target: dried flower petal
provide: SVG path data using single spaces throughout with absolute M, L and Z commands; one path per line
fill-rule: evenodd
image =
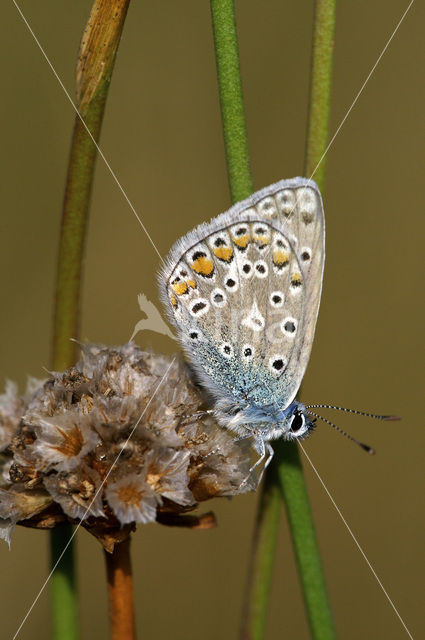
M 5 393 L 0 395 L 0 451 L 3 451 L 10 443 L 14 435 L 18 428 L 23 411 L 24 405 L 18 394 L 17 386 L 13 381 L 7 380 L 5 388 Z
M 10 474 L 10 469 L 14 460 L 10 457 L 5 456 L 7 455 L 0 455 L 0 488 L 4 488 L 8 487 L 11 483 Z
M 74 410 L 51 418 L 40 418 L 33 427 L 37 437 L 33 444 L 28 446 L 28 451 L 38 463 L 37 468 L 41 470 L 47 470 L 52 466 L 58 471 L 70 471 L 79 465 L 84 457 L 98 444 L 98 437 L 95 431 L 90 426 L 90 420 L 84 415 L 78 415 Z
M 30 492 L 26 492 L 24 487 L 18 485 L 12 490 L 0 489 L 0 518 L 9 519 L 13 522 L 29 518 L 43 510 L 52 503 L 52 499 L 48 493 L 42 490 L 34 490 Z
M 144 478 L 144 474 L 131 474 L 109 484 L 105 492 L 107 500 L 118 520 L 123 524 L 134 522 L 146 523 L 155 521 L 156 517 L 156 509 L 160 499 L 146 482 Z
M 145 457 L 146 481 L 156 493 L 177 503 L 183 505 L 193 505 L 195 501 L 191 492 L 188 487 L 188 477 L 187 472 L 190 456 L 190 451 L 175 451 L 171 449 L 163 449 L 159 452 L 153 450 Z
M 70 517 L 74 519 L 84 520 L 89 517 L 105 517 L 102 501 L 102 492 L 99 491 L 101 484 L 101 479 L 99 475 L 95 470 L 85 466 L 76 473 L 65 473 L 51 474 L 45 477 L 43 481 L 44 485 L 54 500 L 59 503 L 64 512 Z
M 4 539 L 10 549 L 11 541 L 11 537 L 16 524 L 10 519 L 0 519 L 0 539 Z

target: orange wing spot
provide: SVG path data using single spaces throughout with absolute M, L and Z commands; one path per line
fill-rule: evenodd
M 197 287 L 195 280 L 194 280 L 191 279 L 186 281 L 189 287 L 193 289 L 196 289 L 196 285 Z
M 233 238 L 233 242 L 239 247 L 243 249 L 245 249 L 249 243 L 250 241 L 250 237 L 249 235 L 245 235 L 243 236 L 235 237 Z
M 186 282 L 182 281 L 178 282 L 171 285 L 174 292 L 178 295 L 182 295 L 188 292 L 188 286 Z
M 285 251 L 281 250 L 275 250 L 273 253 L 273 263 L 278 267 L 282 267 L 286 266 L 289 262 L 289 253 Z
M 176 308 L 177 308 L 178 304 L 176 296 L 175 297 L 172 293 L 170 296 L 170 300 L 173 307 Z
M 213 251 L 216 257 L 221 260 L 226 262 L 230 262 L 232 260 L 233 256 L 233 249 L 230 247 L 221 246 L 219 247 L 214 249 Z
M 214 265 L 212 261 L 206 257 L 203 256 L 196 259 L 191 265 L 191 267 L 195 272 L 204 276 L 211 276 L 214 270 Z
M 296 272 L 294 272 L 291 277 L 291 284 L 293 287 L 297 287 L 301 286 L 302 282 L 302 279 L 300 274 Z

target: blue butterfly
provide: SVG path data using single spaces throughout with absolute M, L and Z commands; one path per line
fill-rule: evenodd
M 378 415 L 326 404 L 305 405 L 295 399 L 308 363 L 313 341 L 321 294 L 325 254 L 325 225 L 322 199 L 318 187 L 312 180 L 298 177 L 273 184 L 257 192 L 207 223 L 203 223 L 175 243 L 159 276 L 160 294 L 172 323 L 176 326 L 179 340 L 198 378 L 214 401 L 214 416 L 220 425 L 236 433 L 241 438 L 251 438 L 260 457 L 253 469 L 268 455 L 266 467 L 274 453 L 269 441 L 277 438 L 302 439 L 310 434 L 318 417 L 370 453 L 374 453 L 373 449 L 344 432 L 332 422 L 311 411 L 317 407 L 341 410 L 383 420 L 399 420 L 397 416 Z
M 322 199 L 316 183 L 303 177 L 278 182 L 259 191 L 209 222 L 200 225 L 178 240 L 172 248 L 159 278 L 161 297 L 187 356 L 200 381 L 214 401 L 214 414 L 220 425 L 235 432 L 241 438 L 252 437 L 260 460 L 273 451 L 268 441 L 278 438 L 293 439 L 306 437 L 314 426 L 314 420 L 304 405 L 295 399 L 309 360 L 320 302 L 325 254 L 325 226 Z

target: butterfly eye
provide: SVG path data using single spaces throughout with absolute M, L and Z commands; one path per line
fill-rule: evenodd
M 303 414 L 298 412 L 294 414 L 290 427 L 290 430 L 294 433 L 298 432 L 304 425 L 305 423 L 305 418 Z

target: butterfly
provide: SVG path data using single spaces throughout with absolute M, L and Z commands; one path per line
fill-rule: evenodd
M 315 421 L 304 405 L 296 399 L 310 356 L 320 302 L 325 255 L 325 224 L 322 198 L 317 185 L 311 180 L 299 177 L 277 182 L 257 192 L 207 223 L 203 223 L 178 240 L 172 248 L 159 277 L 160 294 L 169 318 L 177 329 L 178 338 L 197 377 L 213 400 L 213 412 L 218 423 L 243 438 L 251 437 L 260 462 L 268 452 L 270 461 L 273 451 L 269 441 L 281 437 L 287 440 L 305 438 L 313 428 Z

